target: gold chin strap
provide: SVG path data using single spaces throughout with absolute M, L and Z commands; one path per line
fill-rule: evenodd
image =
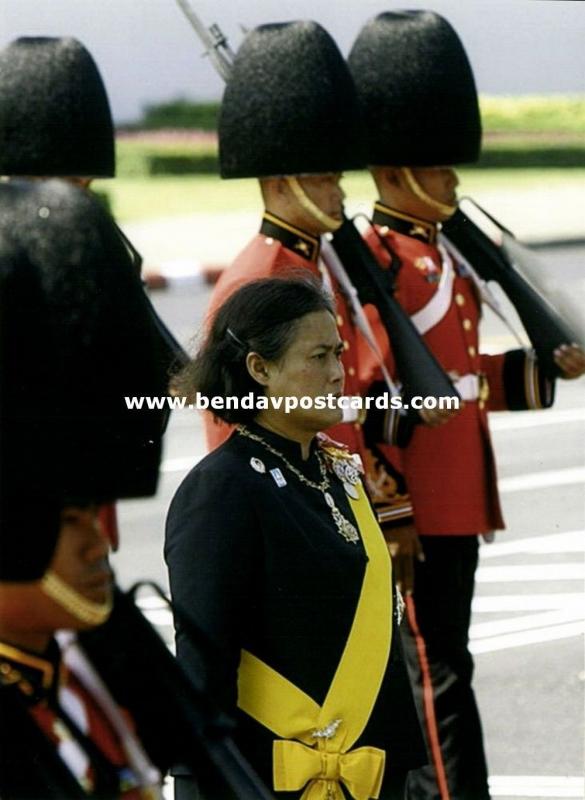
M 303 209 L 312 216 L 328 231 L 334 231 L 341 227 L 342 222 L 330 216 L 321 210 L 308 196 L 296 177 L 292 176 L 286 176 L 285 178 L 296 199 Z
M 53 600 L 67 612 L 83 623 L 92 626 L 97 626 L 105 622 L 112 611 L 113 603 L 111 598 L 103 603 L 96 603 L 87 599 L 64 582 L 54 572 L 48 571 L 41 581 L 41 587 L 45 594 Z
M 453 215 L 457 209 L 457 206 L 452 206 L 436 200 L 427 193 L 420 185 L 414 176 L 410 168 L 402 166 L 401 170 L 407 182 L 410 189 L 415 196 L 430 207 L 449 217 Z

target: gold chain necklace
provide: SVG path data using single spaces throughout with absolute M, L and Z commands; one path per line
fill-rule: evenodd
M 267 442 L 259 435 L 253 433 L 242 425 L 238 425 L 236 430 L 239 434 L 263 445 L 268 451 L 282 460 L 285 465 L 304 485 L 321 492 L 330 511 L 339 533 L 347 541 L 356 544 L 360 538 L 356 528 L 350 521 L 346 519 L 337 507 L 334 499 L 328 490 L 331 484 L 323 460 L 319 451 L 316 453 L 322 480 L 318 483 L 307 478 L 304 474 L 288 461 L 282 453 Z

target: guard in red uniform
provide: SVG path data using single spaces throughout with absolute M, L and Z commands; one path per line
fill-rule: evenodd
M 432 11 L 385 12 L 364 26 L 348 59 L 365 115 L 367 127 L 367 158 L 379 195 L 367 240 L 383 267 L 390 267 L 391 253 L 398 257 L 396 296 L 444 369 L 449 373 L 465 404 L 458 415 L 436 427 L 417 424 L 400 457 L 412 501 L 419 545 L 413 546 L 409 531 L 395 530 L 395 550 L 416 551 L 420 544 L 425 558 L 414 563 L 414 592 L 407 600 L 408 625 L 402 629 L 425 728 L 431 766 L 413 772 L 408 783 L 409 800 L 488 800 L 488 779 L 479 716 L 471 684 L 473 664 L 468 648 L 468 634 L 478 550 L 478 533 L 490 538 L 494 530 L 504 527 L 498 495 L 494 458 L 487 423 L 488 410 L 546 408 L 553 403 L 554 385 L 539 372 L 534 352 L 519 349 L 495 356 L 479 353 L 478 328 L 481 313 L 482 287 L 471 265 L 462 262 L 441 235 L 441 224 L 455 212 L 457 177 L 450 165 L 476 161 L 480 153 L 481 129 L 479 108 L 472 70 L 460 40 L 448 22 Z M 556 362 L 569 378 L 583 371 L 582 352 L 569 346 L 556 354 Z M 387 442 L 401 441 L 401 430 L 412 421 L 402 412 L 389 412 L 383 424 Z
M 113 800 L 161 797 L 161 772 L 171 761 L 154 763 L 143 744 L 142 735 L 160 735 L 160 731 L 138 727 L 114 699 L 103 677 L 71 636 L 57 644 L 56 630 L 83 631 L 106 622 L 112 610 L 113 577 L 107 563 L 109 543 L 98 521 L 98 506 L 119 497 L 151 496 L 156 490 L 165 412 L 128 412 L 123 396 L 166 391 L 165 346 L 138 278 L 114 227 L 101 204 L 84 192 L 61 181 L 11 182 L 0 185 L 0 338 L 2 369 L 0 384 L 0 699 L 2 723 L 0 747 L 0 795 L 4 798 L 67 798 L 98 797 Z M 120 654 L 110 645 L 108 660 L 115 663 Z M 126 682 L 137 682 L 137 676 L 125 675 Z
M 0 585 L 0 598 L 3 607 L 0 616 L 0 702 L 4 724 L 13 736 L 3 747 L 0 769 L 0 784 L 6 797 L 80 798 L 97 797 L 113 800 L 154 800 L 162 797 L 160 772 L 150 760 L 140 741 L 131 715 L 119 706 L 72 634 L 62 635 L 59 644 L 49 631 L 65 625 L 75 628 L 87 625 L 80 611 L 78 616 L 58 606 L 43 593 L 43 582 L 33 584 Z M 93 512 L 75 510 L 75 530 L 68 534 L 69 557 L 84 560 L 85 577 L 96 573 L 96 561 L 87 561 L 78 543 L 82 541 L 103 559 L 108 548 Z M 67 585 L 67 589 L 77 591 L 81 606 L 93 611 L 102 605 L 104 620 L 111 607 L 108 602 L 94 603 L 75 586 Z M 40 625 L 38 608 L 41 604 L 45 607 Z M 26 606 L 33 621 L 22 612 Z
M 208 752 L 225 773 L 250 786 L 238 753 L 227 739 L 227 721 L 187 679 L 162 641 L 137 609 L 131 596 L 115 588 L 107 559 L 110 544 L 99 522 L 99 506 L 117 499 L 149 497 L 156 492 L 164 429 L 169 413 L 164 409 L 127 409 L 125 396 L 163 396 L 168 382 L 167 341 L 161 319 L 155 318 L 131 259 L 103 205 L 83 191 L 61 180 L 0 182 L 0 606 L 0 797 L 12 800 L 65 800 L 88 797 L 115 800 L 161 797 L 161 776 L 176 762 L 187 764 L 198 774 L 213 770 Z
M 224 178 L 259 177 L 265 209 L 259 233 L 220 277 L 209 304 L 210 317 L 234 290 L 247 281 L 305 269 L 320 277 L 335 295 L 339 330 L 344 345 L 345 395 L 361 396 L 380 375 L 380 353 L 373 350 L 354 322 L 355 311 L 351 301 L 320 258 L 321 236 L 341 224 L 344 195 L 339 183 L 343 170 L 361 167 L 361 133 L 354 88 L 348 69 L 330 35 L 313 21 L 265 25 L 251 31 L 238 52 L 222 104 L 219 127 L 221 173 Z M 361 415 L 350 410 L 343 423 L 327 432 L 363 457 L 373 501 L 385 521 L 410 517 L 411 507 L 399 474 L 364 446 Z M 230 427 L 206 414 L 205 426 L 209 449 L 215 448 L 229 435 Z
M 81 42 L 69 37 L 20 37 L 0 51 L 0 175 L 41 179 L 57 177 L 88 190 L 93 179 L 112 178 L 115 174 L 114 128 L 106 88 L 94 59 Z M 100 521 L 114 549 L 118 547 L 119 535 L 115 504 L 106 504 L 100 507 Z M 187 360 L 183 352 L 168 330 L 161 327 L 160 332 L 167 342 L 168 370 Z M 138 274 L 141 270 L 142 258 L 121 231 L 117 230 Z

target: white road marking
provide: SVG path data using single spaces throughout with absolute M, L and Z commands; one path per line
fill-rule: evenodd
M 499 651 L 528 645 L 560 640 L 579 636 L 585 633 L 585 620 L 547 628 L 531 630 L 474 640 L 470 642 L 469 650 L 473 655 Z
M 544 471 L 519 475 L 501 479 L 498 482 L 499 492 L 506 493 L 551 487 L 564 485 L 585 484 L 585 467 L 573 467 L 552 471 Z M 204 457 L 206 453 L 194 453 L 189 456 L 167 459 L 162 462 L 160 471 L 165 474 L 179 472 L 187 472 L 193 467 Z
M 518 430 L 546 426 L 568 424 L 585 421 L 585 409 L 579 408 L 548 410 L 503 413 L 489 414 L 489 426 L 492 432 L 499 431 Z
M 506 775 L 504 776 L 490 776 L 489 781 L 490 792 L 495 797 L 506 797 L 541 798 L 545 800 L 552 800 L 558 798 L 584 798 L 584 778 L 577 776 L 524 776 Z
M 564 485 L 585 484 L 585 467 L 572 467 L 551 471 L 544 471 L 533 473 L 527 473 L 498 480 L 498 488 L 501 493 L 507 493 L 552 487 Z
M 517 595 L 477 596 L 473 602 L 473 612 L 509 614 L 506 618 L 474 623 L 470 630 L 470 651 L 475 654 L 494 652 L 524 646 L 581 636 L 585 631 L 585 598 L 581 592 Z M 481 564 L 476 574 L 477 584 L 544 582 L 582 581 L 585 576 L 585 564 L 581 558 L 571 562 L 523 564 L 515 565 L 493 565 L 489 559 L 513 555 L 524 554 L 535 557 L 553 554 L 583 554 L 585 542 L 584 531 L 576 530 L 510 541 L 498 541 L 494 544 L 482 546 L 480 553 Z M 542 612 L 509 617 L 510 612 Z M 485 565 L 486 559 L 490 565 Z
M 521 553 L 540 554 L 563 553 L 585 553 L 585 529 L 565 532 L 505 541 L 506 533 L 498 534 L 495 542 L 490 544 L 483 544 L 480 550 L 480 557 L 482 562 L 487 559 Z
M 492 596 L 481 596 L 473 598 L 472 609 L 474 614 L 526 611 L 541 611 L 559 609 L 567 610 L 576 608 L 583 609 L 584 597 L 582 593 L 544 593 L 542 594 L 504 595 Z
M 492 432 L 500 431 L 519 430 L 547 426 L 577 423 L 585 421 L 585 409 L 579 408 L 518 412 L 510 413 L 502 412 L 495 415 L 490 415 L 490 428 Z M 572 483 L 585 481 L 585 468 L 578 479 L 572 479 L 569 470 L 535 473 L 503 479 L 499 482 L 500 491 L 518 491 L 522 489 L 508 488 L 509 482 L 519 480 L 538 481 L 534 486 L 530 485 L 525 488 L 541 488 L 545 485 L 560 485 L 567 482 Z M 164 459 L 160 467 L 162 473 L 187 472 L 206 455 L 206 451 L 199 451 L 188 456 Z M 543 476 L 552 476 L 551 483 L 546 482 L 549 478 Z M 539 483 L 543 479 L 545 484 Z
M 564 624 L 570 622 L 584 620 L 583 606 L 570 609 L 555 610 L 515 617 L 473 624 L 470 629 L 470 637 L 477 640 L 509 633 L 513 633 Z
M 476 574 L 476 582 L 483 583 L 541 581 L 548 581 L 555 582 L 561 580 L 565 581 L 569 580 L 582 581 L 585 577 L 585 564 L 577 562 L 573 563 L 559 563 L 522 565 L 480 566 Z
M 567 623 L 583 620 L 582 596 L 577 596 L 582 603 L 574 603 L 570 609 L 563 609 L 508 619 L 475 624 L 471 626 L 470 635 L 472 642 L 471 648 L 474 653 L 487 652 L 544 641 L 578 635 L 583 632 L 584 623 L 579 627 L 570 627 Z M 173 627 L 172 613 L 166 608 L 154 607 L 149 603 L 145 606 L 141 604 L 146 617 L 155 627 Z M 530 631 L 528 638 L 521 635 L 515 638 L 507 634 L 522 634 Z M 152 601 L 158 598 L 144 598 Z M 551 634 L 551 628 L 556 632 Z M 505 610 L 512 610 L 508 606 Z

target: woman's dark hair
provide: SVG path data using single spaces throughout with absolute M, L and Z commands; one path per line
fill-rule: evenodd
M 299 321 L 308 314 L 324 311 L 334 314 L 333 299 L 312 276 L 298 276 L 257 280 L 245 285 L 233 294 L 218 310 L 206 340 L 194 359 L 173 382 L 174 392 L 186 395 L 193 400 L 197 391 L 210 399 L 217 396 L 242 398 L 252 392 L 256 398 L 264 395 L 264 389 L 249 374 L 246 364 L 247 354 L 254 351 L 268 361 L 276 361 L 283 356 L 297 332 Z M 257 410 L 238 407 L 213 410 L 214 415 L 231 424 L 244 423 L 254 418 Z

